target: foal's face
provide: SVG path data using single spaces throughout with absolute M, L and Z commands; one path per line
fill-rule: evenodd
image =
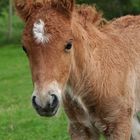
M 68 80 L 71 67 L 71 63 L 73 51 L 73 41 L 71 27 L 71 21 L 68 17 L 57 11 L 52 9 L 50 10 L 44 10 L 43 8 L 38 11 L 34 12 L 30 18 L 28 20 L 26 24 L 23 36 L 23 48 L 27 55 L 29 60 L 32 74 L 32 78 L 34 85 L 34 90 L 32 98 L 32 101 L 33 105 L 37 111 L 41 116 L 51 116 L 55 115 L 59 107 L 61 101 L 61 97 L 63 92 L 65 88 L 65 86 Z

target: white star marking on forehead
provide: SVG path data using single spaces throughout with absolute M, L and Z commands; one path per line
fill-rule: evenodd
M 40 19 L 34 23 L 33 28 L 33 35 L 37 43 L 48 43 L 49 41 L 49 39 L 50 35 L 48 34 L 47 36 L 47 32 L 45 36 L 45 23 Z

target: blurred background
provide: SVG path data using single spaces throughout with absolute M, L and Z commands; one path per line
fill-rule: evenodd
M 32 84 L 31 79 L 30 72 L 27 59 L 21 48 L 21 36 L 24 25 L 20 19 L 16 15 L 15 11 L 13 7 L 12 0 L 0 0 L 0 140 L 68 140 L 70 139 L 67 133 L 67 120 L 65 115 L 62 110 L 61 114 L 54 118 L 42 118 L 37 115 L 33 109 L 30 101 L 32 90 Z M 140 14 L 140 0 L 77 0 L 77 3 L 82 4 L 82 3 L 95 4 L 98 10 L 103 11 L 104 15 L 108 20 L 129 14 L 134 14 L 132 15 Z
M 20 41 L 20 36 L 23 26 L 23 25 L 19 18 L 15 15 L 15 11 L 12 5 L 12 0 L 0 0 L 0 33 L 1 37 L 0 39 L 0 43 L 2 43 L 6 41 L 6 43 L 10 42 L 17 43 Z M 103 11 L 104 17 L 108 19 L 108 20 L 129 14 L 131 14 L 135 15 L 140 13 L 140 0 L 77 0 L 77 3 L 81 4 L 83 3 L 92 4 L 96 5 L 97 9 Z

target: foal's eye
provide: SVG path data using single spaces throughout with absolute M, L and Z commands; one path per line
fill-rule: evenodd
M 25 47 L 24 46 L 22 47 L 24 52 L 27 54 L 27 51 Z
M 71 50 L 72 46 L 72 42 L 68 42 L 65 47 L 65 51 L 68 52 Z

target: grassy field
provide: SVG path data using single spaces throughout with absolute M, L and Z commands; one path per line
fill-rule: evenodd
M 22 50 L 19 45 L 8 45 L 6 46 L 0 46 L 0 140 L 70 140 L 70 139 L 67 132 L 67 121 L 66 117 L 63 112 L 61 115 L 53 118 L 42 118 L 39 116 L 37 114 L 33 109 L 31 103 L 32 86 L 29 68 L 28 65 L 28 61 Z
M 48 119 L 39 117 L 33 109 L 31 103 L 30 98 L 31 100 L 32 86 L 30 74 L 28 70 L 28 63 L 26 58 L 19 45 L 11 45 L 4 47 L 0 48 L 0 140 L 68 140 L 69 138 L 67 132 L 67 123 L 66 118 L 63 114 L 57 117 Z

